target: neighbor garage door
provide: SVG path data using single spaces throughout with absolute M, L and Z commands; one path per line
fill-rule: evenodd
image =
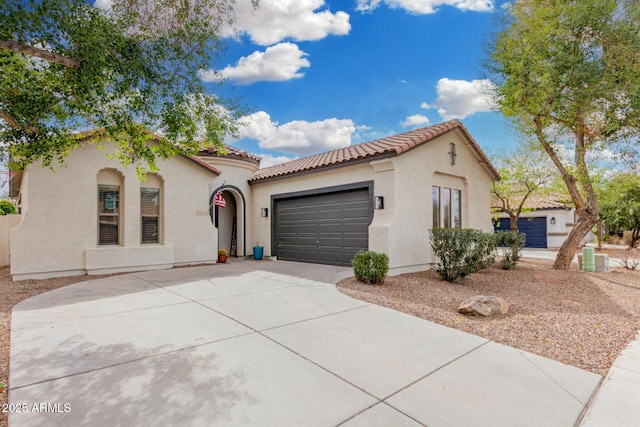
M 273 240 L 277 259 L 334 265 L 349 265 L 356 250 L 368 248 L 368 228 L 373 216 L 372 204 L 369 188 L 360 188 L 326 193 L 274 199 L 274 233 Z
M 520 218 L 518 221 L 518 230 L 526 235 L 526 240 L 525 247 L 532 248 L 547 248 L 547 226 L 546 217 L 535 217 L 531 218 Z M 494 225 L 495 230 L 510 230 L 510 218 L 500 218 L 499 225 L 495 224 Z

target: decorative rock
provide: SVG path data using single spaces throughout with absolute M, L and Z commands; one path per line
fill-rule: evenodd
M 469 298 L 460 304 L 458 311 L 459 313 L 471 315 L 490 316 L 504 314 L 508 313 L 509 305 L 502 298 L 490 296 L 484 296 L 480 295 Z

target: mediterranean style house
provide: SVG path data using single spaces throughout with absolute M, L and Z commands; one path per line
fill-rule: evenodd
M 264 247 L 264 255 L 275 259 L 348 266 L 353 255 L 360 248 L 386 253 L 390 260 L 390 275 L 429 269 L 435 261 L 429 243 L 429 229 L 436 227 L 461 227 L 492 231 L 490 186 L 499 174 L 463 125 L 455 120 L 261 169 L 259 157 L 231 147 L 225 155 L 203 150 L 196 156 L 179 156 L 158 162 L 159 170 L 140 182 L 133 167 L 127 168 L 105 156 L 105 152 L 88 143 L 74 150 L 66 160 L 67 166 L 53 171 L 35 164 L 16 174 L 11 185 L 12 196 L 19 198 L 21 221 L 11 230 L 10 255 L 11 273 L 16 280 L 60 276 L 168 268 L 174 266 L 215 262 L 218 249 L 226 249 L 231 256 L 250 256 L 257 241 Z M 213 202 L 219 192 L 227 203 L 222 208 Z

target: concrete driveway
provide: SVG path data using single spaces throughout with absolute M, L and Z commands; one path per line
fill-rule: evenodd
M 350 269 L 279 261 L 237 261 L 230 264 L 139 273 L 89 281 L 39 295 L 16 306 L 13 311 L 9 390 L 10 426 L 283 426 L 463 426 L 573 426 L 599 383 L 600 376 L 480 338 L 342 295 L 333 284 L 352 273 Z

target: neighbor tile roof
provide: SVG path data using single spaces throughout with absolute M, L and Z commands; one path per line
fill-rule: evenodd
M 569 209 L 571 206 L 571 202 L 569 197 L 567 196 L 554 193 L 532 193 L 526 198 L 523 208 L 529 210 Z M 522 195 L 515 195 L 510 200 L 510 204 L 512 208 L 516 208 L 519 203 L 522 199 Z M 492 200 L 492 207 L 501 210 L 502 206 L 502 202 L 494 197 Z
M 253 183 L 326 168 L 340 166 L 364 160 L 370 161 L 376 158 L 384 158 L 399 155 L 417 146 L 430 141 L 448 132 L 459 128 L 495 179 L 499 179 L 500 175 L 462 124 L 456 120 L 446 122 L 417 129 L 404 133 L 380 139 L 294 160 L 289 162 L 257 170 L 249 182 Z

